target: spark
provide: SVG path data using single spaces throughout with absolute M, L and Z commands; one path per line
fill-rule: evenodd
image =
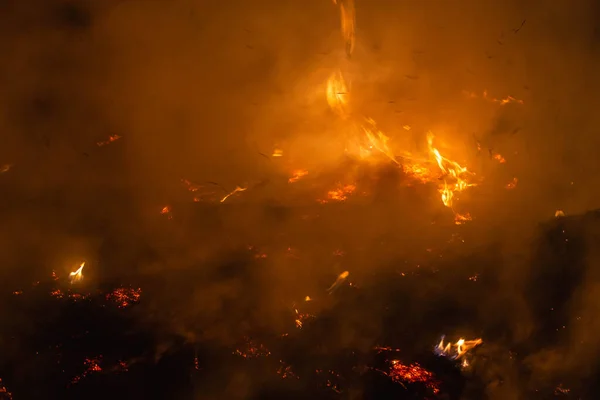
M 220 201 L 222 203 L 226 201 L 229 197 L 237 193 L 246 191 L 248 189 L 237 186 L 235 189 L 223 197 Z
M 336 279 L 336 280 L 327 290 L 330 294 L 336 289 L 344 282 L 345 282 L 349 275 L 349 271 L 343 271 Z

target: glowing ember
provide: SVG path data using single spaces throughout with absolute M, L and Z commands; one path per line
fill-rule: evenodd
M 299 379 L 299 378 L 292 370 L 291 365 L 289 365 L 280 360 L 280 365 L 277 371 L 277 374 L 281 376 L 282 379 L 292 378 Z
M 232 354 L 245 358 L 252 358 L 265 357 L 270 356 L 270 352 L 265 346 L 261 344 L 257 344 L 250 339 L 246 338 L 244 346 L 235 350 Z
M 121 136 L 115 134 L 115 135 L 108 136 L 110 137 L 105 141 L 97 142 L 97 146 L 101 147 L 109 144 L 121 138 Z
M 171 208 L 171 207 L 167 205 L 162 208 L 160 213 L 163 215 L 167 216 L 168 219 L 172 219 Z
M 302 313 L 295 309 L 296 318 L 295 321 L 296 326 L 298 329 L 302 329 L 306 321 L 311 319 L 315 317 L 314 316 L 310 314 L 306 313 Z
M 102 359 L 102 356 L 95 358 L 87 358 L 83 361 L 86 368 L 83 373 L 79 375 L 74 377 L 71 381 L 72 385 L 78 383 L 84 378 L 89 375 L 93 373 L 101 372 L 102 368 L 100 367 L 100 363 Z
M 69 274 L 70 282 L 72 284 L 80 281 L 83 279 L 83 275 L 82 272 L 85 265 L 85 262 L 82 262 L 77 270 Z
M 556 210 L 555 213 L 555 217 L 557 218 L 561 217 L 565 217 L 565 214 L 563 210 Z
M 222 203 L 226 201 L 229 197 L 237 193 L 246 191 L 248 189 L 237 186 L 235 189 L 223 197 L 220 201 Z
M 13 397 L 12 393 L 8 391 L 8 390 L 3 384 L 2 379 L 0 379 L 0 398 L 11 400 L 13 399 Z
M 141 288 L 133 289 L 135 288 L 118 288 L 109 293 L 106 295 L 106 299 L 115 303 L 118 308 L 125 308 L 130 306 L 133 304 L 138 303 L 142 292 Z
M 294 183 L 296 182 L 308 174 L 308 171 L 306 170 L 301 169 L 293 171 L 292 176 L 288 179 L 288 183 Z
M 501 105 L 505 105 L 511 103 L 523 104 L 524 102 L 511 96 L 508 96 L 504 98 L 500 99 L 492 97 L 491 98 L 485 90 L 482 95 L 483 96 L 478 96 L 477 94 L 473 92 L 463 91 L 464 94 L 471 98 L 481 98 L 488 101 L 500 104 Z
M 504 187 L 508 190 L 514 189 L 517 185 L 518 181 L 518 178 L 514 177 L 511 182 L 510 182 Z
M 331 293 L 336 290 L 339 286 L 345 282 L 349 275 L 349 271 L 344 271 L 338 276 L 336 280 L 327 290 L 330 294 Z
M 505 158 L 501 155 L 499 154 L 495 154 L 492 158 L 500 163 L 504 163 L 506 162 Z
M 5 164 L 1 166 L 0 167 L 0 175 L 1 173 L 5 173 L 7 172 L 12 168 L 12 164 Z
M 403 382 L 411 384 L 419 383 L 424 385 L 435 394 L 439 393 L 441 384 L 435 377 L 433 373 L 420 366 L 418 363 L 413 363 L 409 365 L 405 365 L 397 360 L 392 360 L 390 363 L 390 368 L 389 372 L 383 373 L 393 381 L 399 383 L 403 383 Z

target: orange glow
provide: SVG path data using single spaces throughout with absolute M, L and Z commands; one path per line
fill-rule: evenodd
M 116 135 L 111 135 L 107 140 L 99 142 L 97 142 L 97 146 L 101 147 L 107 145 L 116 141 L 121 138 L 121 136 L 114 134 Z
M 299 169 L 294 171 L 293 170 L 292 176 L 288 179 L 288 183 L 294 183 L 301 179 L 303 177 L 309 174 L 307 170 Z
M 518 180 L 518 178 L 514 177 L 511 182 L 508 183 L 505 187 L 505 188 L 509 190 L 513 189 L 517 186 Z

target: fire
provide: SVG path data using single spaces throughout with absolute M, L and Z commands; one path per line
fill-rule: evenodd
M 494 159 L 500 163 L 504 163 L 506 162 L 505 158 L 501 155 L 499 154 L 495 154 L 493 157 Z
M 523 100 L 518 99 L 512 96 L 508 96 L 499 99 L 494 97 L 489 96 L 487 91 L 483 92 L 482 96 L 477 95 L 476 93 L 467 91 L 463 91 L 464 94 L 471 98 L 478 98 L 480 97 L 485 100 L 503 105 L 511 103 L 524 104 Z
M 229 197 L 237 193 L 246 191 L 248 189 L 237 186 L 235 189 L 223 197 L 220 201 L 222 203 L 226 201 Z
M 452 161 L 441 155 L 440 151 L 433 146 L 434 134 L 429 133 L 427 138 L 429 150 L 434 157 L 440 170 L 443 172 L 443 182 L 440 186 L 439 190 L 443 204 L 447 207 L 452 208 L 455 194 L 463 191 L 469 187 L 476 185 L 469 181 L 475 174 L 455 161 Z M 469 217 L 465 215 L 461 215 L 459 220 L 464 220 Z
M 7 172 L 12 168 L 12 164 L 5 164 L 1 166 L 0 167 L 0 175 L 1 173 L 5 173 Z
M 340 116 L 344 117 L 347 115 L 347 111 L 349 99 L 349 91 L 342 73 L 339 70 L 330 76 L 327 82 L 327 87 L 326 94 L 328 103 L 332 110 L 336 112 Z
M 272 157 L 282 157 L 283 155 L 283 150 L 279 149 L 280 148 L 276 148 L 273 150 Z
M 327 200 L 319 200 L 320 203 L 326 203 L 330 200 L 335 201 L 342 202 L 346 200 L 350 194 L 354 193 L 356 189 L 356 186 L 352 184 L 348 184 L 343 186 L 340 185 L 337 189 L 331 190 L 327 193 Z
M 296 182 L 308 174 L 308 171 L 307 170 L 299 169 L 292 172 L 292 176 L 288 179 L 288 183 L 294 183 Z
M 114 290 L 110 293 L 106 294 L 106 300 L 114 302 L 118 308 L 124 308 L 128 307 L 133 304 L 138 303 L 141 296 L 141 288 L 133 289 L 135 288 L 128 288 L 122 287 Z
M 443 335 L 440 341 L 435 347 L 434 351 L 436 355 L 448 357 L 454 360 L 456 360 L 464 356 L 468 351 L 482 343 L 482 339 L 468 340 L 461 338 L 454 344 L 450 343 L 444 343 L 445 338 Z
M 82 262 L 77 270 L 69 274 L 70 280 L 71 283 L 75 283 L 80 281 L 84 278 L 83 277 L 82 271 L 85 265 L 85 262 Z
M 114 134 L 116 135 L 111 135 L 107 140 L 103 141 L 97 142 L 97 146 L 101 147 L 109 144 L 121 138 L 121 136 Z
M 342 33 L 346 46 L 346 53 L 349 58 L 352 54 L 354 49 L 355 41 L 355 15 L 354 0 L 333 0 L 333 3 L 340 6 L 341 24 L 341 29 Z

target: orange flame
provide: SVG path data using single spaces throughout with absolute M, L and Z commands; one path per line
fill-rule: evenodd
M 82 271 L 85 265 L 85 262 L 82 262 L 77 270 L 69 274 L 70 280 L 71 283 L 75 283 L 80 281 L 84 278 L 83 277 Z

